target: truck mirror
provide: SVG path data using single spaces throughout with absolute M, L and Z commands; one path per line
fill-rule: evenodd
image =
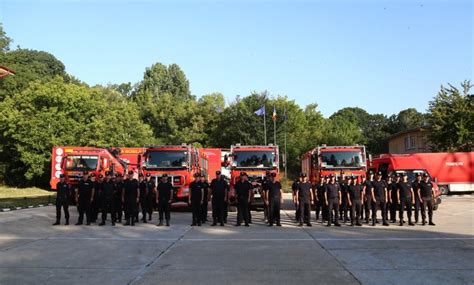
M 438 181 L 437 177 L 434 177 L 434 182 L 437 183 L 438 183 Z

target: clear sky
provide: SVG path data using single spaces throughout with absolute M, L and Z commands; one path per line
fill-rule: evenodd
M 238 95 L 246 96 L 253 91 L 267 90 L 274 95 L 286 95 L 302 106 L 316 102 L 325 117 L 345 106 L 359 106 L 372 113 L 392 114 L 409 107 L 414 107 L 423 112 L 441 84 L 452 83 L 457 84 L 466 79 L 473 79 L 473 5 L 471 0 L 437 1 L 328 1 L 76 1 L 23 1 L 1 0 L 0 5 L 0 19 L 8 35 L 15 40 L 12 45 L 51 52 L 66 65 L 66 71 L 91 85 L 140 81 L 146 67 L 156 62 L 177 63 L 189 79 L 192 93 L 198 96 L 213 92 L 222 92 L 230 102 Z

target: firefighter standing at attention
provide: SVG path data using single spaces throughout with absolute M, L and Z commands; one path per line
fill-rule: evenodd
M 56 209 L 56 222 L 52 225 L 58 225 L 60 224 L 61 214 L 61 207 L 64 211 L 65 219 L 65 225 L 69 225 L 69 217 L 70 217 L 68 208 L 70 200 L 71 190 L 70 186 L 66 183 L 64 174 L 60 174 L 60 182 L 57 183 Z
M 190 191 L 189 201 L 187 202 L 191 205 L 192 211 L 192 222 L 191 226 L 201 226 L 202 223 L 201 218 L 201 207 L 203 203 L 204 193 L 203 185 L 200 181 L 200 175 L 199 173 L 195 173 L 195 177 L 194 181 L 190 183 L 189 187 Z
M 218 222 L 222 226 L 224 226 L 224 205 L 228 198 L 227 193 L 228 186 L 227 182 L 223 179 L 221 175 L 221 171 L 216 171 L 216 178 L 211 181 L 210 189 L 211 187 L 212 213 L 213 221 L 212 226 L 216 226 Z
M 156 189 L 156 202 L 159 208 L 159 222 L 157 226 L 163 226 L 163 217 L 166 221 L 166 226 L 170 226 L 170 213 L 171 205 L 173 194 L 173 188 L 171 183 L 169 182 L 167 174 L 163 174 L 158 185 Z
M 93 183 L 90 179 L 87 171 L 84 171 L 82 180 L 79 182 L 78 187 L 76 193 L 76 199 L 78 206 L 78 210 L 79 214 L 78 221 L 75 225 L 83 225 L 84 213 L 86 216 L 86 225 L 91 225 L 91 203 L 93 202 L 94 192 L 95 192 Z

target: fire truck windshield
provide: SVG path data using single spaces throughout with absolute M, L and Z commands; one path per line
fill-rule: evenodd
M 162 168 L 180 168 L 187 167 L 188 163 L 187 156 L 187 151 L 151 151 L 147 153 L 146 167 L 147 169 Z
M 358 151 L 343 151 L 339 152 L 321 152 L 321 168 L 358 168 L 366 165 L 362 158 L 361 153 Z
M 233 162 L 234 160 L 233 166 L 239 168 L 273 168 L 275 160 L 275 152 L 271 151 L 235 151 L 233 157 Z
M 66 170 L 81 171 L 87 170 L 88 171 L 97 169 L 98 161 L 98 156 L 97 156 L 76 155 L 78 156 L 68 156 L 65 158 Z

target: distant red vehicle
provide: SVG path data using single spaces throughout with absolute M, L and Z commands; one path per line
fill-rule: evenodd
M 194 174 L 200 172 L 199 157 L 199 151 L 191 145 L 183 144 L 182 145 L 172 146 L 168 145 L 148 147 L 143 157 L 142 167 L 144 174 L 148 173 L 155 177 L 158 182 L 163 174 L 167 174 L 173 186 L 173 206 L 188 206 L 189 190 L 189 185 L 193 180 Z
M 425 165 L 421 163 L 418 159 L 412 155 L 408 154 L 383 154 L 376 158 L 375 158 L 370 161 L 370 169 L 376 172 L 381 171 L 383 177 L 390 176 L 397 173 L 407 173 L 409 181 L 415 181 L 417 173 L 421 175 L 427 173 L 432 181 L 434 185 L 435 199 L 435 207 L 436 209 L 441 202 L 441 193 L 437 184 L 434 179 L 430 174 Z
M 474 191 L 474 152 L 456 152 L 454 153 L 429 153 L 397 154 L 385 154 L 380 156 L 380 158 L 390 158 L 392 162 L 398 168 L 403 167 L 399 164 L 410 164 L 414 167 L 425 170 L 437 184 L 442 194 L 447 194 L 453 192 L 470 192 Z M 407 165 L 403 165 L 404 168 L 408 167 Z
M 254 189 L 252 207 L 255 208 L 259 208 L 264 206 L 263 201 L 261 196 L 262 192 L 261 184 L 267 171 L 277 174 L 277 179 L 279 179 L 279 151 L 278 146 L 271 145 L 265 146 L 259 145 L 243 146 L 239 144 L 231 145 L 230 156 L 228 157 L 228 161 L 231 170 L 230 177 L 230 195 L 231 197 L 235 196 L 234 186 L 240 176 L 241 172 L 247 172 L 250 182 L 254 182 L 258 185 Z
M 216 171 L 221 171 L 222 165 L 222 153 L 221 149 L 217 148 L 201 148 L 197 151 L 199 151 L 199 163 L 201 171 L 205 176 L 209 184 L 216 176 Z
M 367 171 L 367 162 L 365 147 L 357 145 L 353 146 L 332 146 L 322 145 L 307 152 L 301 157 L 302 168 L 302 172 L 306 173 L 312 183 L 318 183 L 321 175 L 328 175 L 332 174 L 338 176 L 343 172 L 346 175 L 353 175 L 358 176 L 365 175 Z

